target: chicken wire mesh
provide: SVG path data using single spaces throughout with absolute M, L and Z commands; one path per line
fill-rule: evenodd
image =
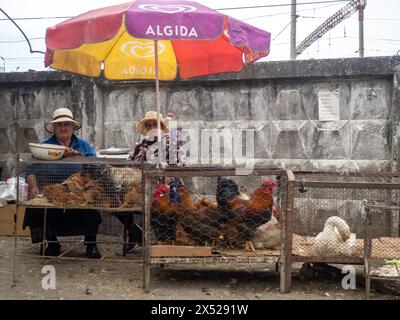
M 295 175 L 296 183 L 294 202 L 293 231 L 292 253 L 295 261 L 312 261 L 316 262 L 327 260 L 334 262 L 347 261 L 352 259 L 356 262 L 362 262 L 364 258 L 364 241 L 368 236 L 372 241 L 372 257 L 379 257 L 384 259 L 399 255 L 399 218 L 398 213 L 385 214 L 381 209 L 376 211 L 380 213 L 371 216 L 371 224 L 367 235 L 365 231 L 366 221 L 362 213 L 362 200 L 367 199 L 373 199 L 385 201 L 396 201 L 400 195 L 400 180 L 398 174 L 386 173 L 365 173 L 301 173 Z
M 263 252 L 268 249 L 278 251 L 274 254 L 279 256 L 279 249 L 281 242 L 281 215 L 286 207 L 286 190 L 287 180 L 285 176 L 285 172 L 281 173 L 250 176 L 231 176 L 220 172 L 210 176 L 202 176 L 201 172 L 191 172 L 189 167 L 174 175 L 163 178 L 152 177 L 149 199 L 151 200 L 150 215 L 151 245 L 170 246 L 176 249 L 180 247 L 189 247 L 193 249 L 186 251 L 178 250 L 153 252 L 152 256 L 175 256 L 220 255 L 232 250 L 237 254 L 247 253 L 254 254 Z M 203 248 L 208 250 L 197 251 L 192 248 Z M 185 176 L 188 172 L 191 177 Z
M 88 158 L 78 157 L 55 161 L 46 161 L 30 158 L 20 160 L 19 171 L 19 176 L 25 178 L 26 184 L 24 188 L 20 187 L 17 201 L 19 205 L 31 207 L 54 208 L 81 208 L 100 209 L 114 211 L 125 211 L 142 210 L 143 201 L 142 184 L 142 171 L 139 165 L 130 161 L 113 159 Z
M 366 221 L 366 232 L 371 236 L 368 237 L 367 254 L 367 258 L 371 260 L 371 265 L 372 267 L 371 274 L 376 277 L 392 278 L 400 278 L 400 240 L 398 232 L 399 232 L 399 219 L 400 203 L 398 200 L 398 194 L 394 194 L 392 199 L 397 199 L 396 201 L 364 199 L 363 204 L 363 214 Z M 373 235 L 370 235 L 370 231 L 372 227 L 374 218 L 376 221 L 376 216 L 383 216 L 386 220 L 390 221 L 390 233 L 384 232 Z

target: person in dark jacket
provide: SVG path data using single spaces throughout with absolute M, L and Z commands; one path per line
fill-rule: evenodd
M 101 255 L 97 247 L 96 238 L 98 231 L 98 226 L 102 222 L 100 213 L 96 210 L 82 209 L 47 209 L 46 220 L 46 227 L 44 227 L 44 217 L 45 208 L 27 208 L 25 214 L 23 228 L 30 227 L 32 243 L 40 243 L 45 239 L 50 242 L 45 250 L 45 255 L 52 256 L 58 256 L 61 252 L 61 246 L 57 239 L 57 236 L 67 236 L 84 235 L 86 246 L 86 256 L 90 258 L 100 259 Z M 41 142 L 48 144 L 61 145 L 67 147 L 64 157 L 72 157 L 76 156 L 91 157 L 96 157 L 96 152 L 94 148 L 87 140 L 78 137 L 73 133 L 80 128 L 80 124 L 74 120 L 72 112 L 66 108 L 59 108 L 53 112 L 53 120 L 45 125 L 45 129 L 53 135 Z M 50 163 L 34 163 L 27 166 L 26 171 L 27 180 L 32 197 L 38 195 L 45 184 L 52 184 L 61 183 L 72 174 L 82 170 L 83 165 L 77 164 L 58 164 L 54 161 Z M 41 246 L 41 255 L 44 246 Z M 46 229 L 46 234 L 44 234 L 44 228 Z

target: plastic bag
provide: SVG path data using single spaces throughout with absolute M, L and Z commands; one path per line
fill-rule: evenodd
M 17 195 L 16 191 L 17 187 L 17 177 L 13 177 L 5 181 L 0 182 L 0 207 L 7 205 L 8 201 L 17 201 Z M 22 202 L 27 201 L 28 197 L 28 185 L 23 177 L 19 177 L 19 194 L 18 201 Z

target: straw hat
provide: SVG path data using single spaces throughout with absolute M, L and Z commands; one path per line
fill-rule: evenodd
M 157 112 L 153 111 L 148 111 L 150 112 L 147 112 L 144 118 L 137 123 L 137 129 L 142 135 L 146 135 L 148 131 L 148 130 L 145 125 L 147 121 L 157 121 Z M 160 120 L 161 128 L 165 134 L 169 132 L 169 129 L 165 121 L 163 116 L 160 113 Z
M 53 125 L 54 123 L 63 122 L 72 122 L 74 125 L 74 130 L 76 130 L 80 129 L 81 125 L 80 123 L 74 120 L 72 112 L 69 109 L 65 108 L 57 108 L 53 113 L 53 120 L 45 125 L 46 132 L 47 131 L 51 133 L 54 133 L 54 129 Z

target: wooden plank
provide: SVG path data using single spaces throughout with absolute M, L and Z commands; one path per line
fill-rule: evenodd
M 187 246 L 183 246 L 161 245 L 152 245 L 150 248 L 150 256 L 153 257 L 201 257 L 212 256 L 212 252 L 211 247 Z
M 151 257 L 151 264 L 162 264 L 160 263 L 169 264 L 224 264 L 243 264 L 241 263 L 250 264 L 254 263 L 256 264 L 260 263 L 264 264 L 268 263 L 270 264 L 275 263 L 279 257 L 275 256 L 219 256 L 214 255 L 207 257 Z
M 286 211 L 282 216 L 282 224 L 283 228 L 281 234 L 281 248 L 280 271 L 280 293 L 289 293 L 291 289 L 291 279 L 292 261 L 293 225 L 294 195 L 295 181 L 295 176 L 291 170 L 287 170 L 287 176 L 288 180 L 287 187 L 287 198 Z

